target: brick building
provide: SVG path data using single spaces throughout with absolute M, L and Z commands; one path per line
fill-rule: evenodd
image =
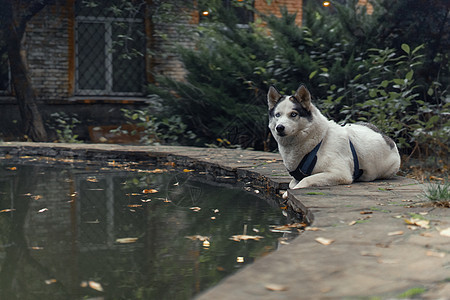
M 177 46 L 190 47 L 194 45 L 192 38 L 182 32 L 198 24 L 200 13 L 191 7 L 182 11 L 174 22 L 163 22 L 152 18 L 148 0 L 132 1 L 135 7 L 122 9 L 120 13 L 114 10 L 115 3 L 124 2 L 115 0 L 110 1 L 96 0 L 99 5 L 85 6 L 90 1 L 72 0 L 65 0 L 44 9 L 29 22 L 26 31 L 23 47 L 32 81 L 44 120 L 48 120 L 50 114 L 63 111 L 76 114 L 83 117 L 83 125 L 93 126 L 123 123 L 120 108 L 135 106 L 146 102 L 146 85 L 154 83 L 154 75 L 164 75 L 183 80 L 185 73 L 182 64 L 171 50 Z M 5 55 L 0 52 L 0 138 L 6 139 L 19 136 L 20 116 L 10 84 L 10 76 Z M 301 25 L 303 0 L 254 0 L 253 5 L 258 11 L 280 15 L 280 6 L 286 6 L 290 13 L 297 13 L 297 24 Z M 77 133 L 82 137 L 87 138 L 87 128 Z M 228 3 L 239 0 L 223 1 Z

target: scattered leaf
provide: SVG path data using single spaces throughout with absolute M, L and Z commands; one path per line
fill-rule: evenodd
M 189 209 L 195 212 L 198 212 L 202 209 L 199 207 L 190 207 Z
M 267 290 L 274 291 L 284 291 L 288 290 L 288 286 L 280 284 L 276 284 L 272 283 L 270 284 L 266 284 L 265 287 Z
M 14 171 L 17 170 L 17 167 L 9 167 L 6 169 Z
M 323 231 L 324 229 L 316 227 L 311 227 L 307 226 L 309 227 L 305 227 L 305 231 Z
M 88 177 L 86 180 L 86 181 L 91 182 L 93 183 L 98 182 L 98 179 L 94 177 Z
M 141 192 L 145 194 L 158 193 L 158 190 L 154 189 L 145 189 Z
M 5 210 L 1 210 L 0 213 L 8 212 L 12 212 L 16 210 L 14 209 L 3 209 Z
M 368 214 L 373 214 L 373 212 L 371 211 L 362 211 L 359 213 L 363 215 Z
M 217 218 L 215 217 L 214 216 L 209 219 L 214 220 Z
M 219 213 L 219 209 L 214 209 L 213 212 L 215 213 Z
M 239 263 L 243 263 L 244 261 L 244 257 L 237 257 L 236 261 Z
M 350 226 L 355 225 L 357 222 L 358 221 L 351 221 L 351 222 L 347 224 Z
M 207 236 L 198 235 L 195 235 L 191 236 L 186 236 L 184 237 L 192 240 L 198 240 L 202 241 L 209 240 L 209 237 Z
M 431 227 L 429 225 L 430 221 L 428 220 L 420 219 L 416 218 L 412 218 L 410 219 L 404 219 L 405 223 L 409 224 L 407 225 L 412 225 L 427 229 Z
M 263 238 L 262 236 L 242 235 L 234 235 L 228 239 L 235 241 L 239 241 L 238 242 L 242 240 L 257 240 L 257 241 Z
M 39 210 L 38 213 L 42 213 L 48 211 L 48 208 L 43 208 Z
M 87 281 L 89 282 L 84 281 L 81 283 L 81 287 L 88 287 L 88 286 L 93 289 L 100 292 L 103 292 L 103 288 L 101 284 L 94 281 Z
M 336 240 L 324 238 L 323 237 L 319 237 L 315 239 L 315 241 L 323 245 L 327 245 L 326 246 L 331 244 Z
M 388 236 L 392 236 L 403 235 L 404 233 L 404 232 L 400 230 L 401 231 L 396 231 L 390 232 L 389 231 Z
M 117 241 L 115 242 L 123 244 L 133 243 L 137 241 L 139 239 L 137 238 L 120 238 L 115 240 Z
M 183 172 L 188 173 L 188 172 L 192 172 L 195 170 L 189 169 L 183 169 Z
M 160 169 L 157 169 L 149 171 L 149 173 L 153 173 L 158 174 L 166 172 L 167 170 Z
M 45 283 L 48 285 L 58 282 L 57 281 L 56 279 L 48 279 L 44 281 L 46 282 Z
M 204 240 L 202 244 L 203 247 L 205 248 L 209 248 L 210 246 L 210 242 L 208 240 Z
M 142 207 L 142 204 L 132 204 L 128 205 L 128 207 L 133 208 Z
M 440 230 L 440 234 L 441 236 L 450 237 L 450 227 L 442 230 Z
M 152 200 L 150 199 L 142 199 L 140 200 L 144 203 L 150 202 Z
M 427 256 L 433 257 L 444 258 L 446 255 L 446 253 L 442 252 L 437 252 L 429 250 L 426 253 Z

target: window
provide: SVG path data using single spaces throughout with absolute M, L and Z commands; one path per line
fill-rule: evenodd
M 121 7 L 120 4 L 127 4 L 127 1 L 96 1 L 101 4 L 92 4 L 92 2 L 78 1 L 76 9 L 76 71 L 75 75 L 76 85 L 76 94 L 81 95 L 113 96 L 134 95 L 142 95 L 145 83 L 145 40 L 144 21 L 141 13 L 143 5 L 134 2 L 128 2 L 128 7 Z M 86 8 L 86 3 L 92 5 Z
M 6 47 L 0 47 L 0 95 L 10 94 L 11 78 L 11 77 L 8 60 L 6 51 Z

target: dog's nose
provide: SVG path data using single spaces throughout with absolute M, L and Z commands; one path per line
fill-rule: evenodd
M 279 133 L 283 132 L 285 130 L 285 126 L 280 124 L 276 126 L 276 131 Z

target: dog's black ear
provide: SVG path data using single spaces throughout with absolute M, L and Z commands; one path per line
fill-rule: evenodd
M 310 93 L 307 88 L 303 85 L 299 85 L 301 86 L 299 87 L 294 95 L 294 96 L 306 110 L 310 111 L 311 109 L 311 97 Z
M 279 92 L 274 86 L 270 86 L 267 96 L 269 110 L 273 108 L 276 104 L 282 97 L 282 96 Z

